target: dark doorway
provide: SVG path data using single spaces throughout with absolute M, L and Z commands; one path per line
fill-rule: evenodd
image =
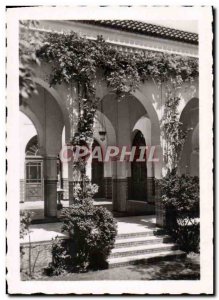
M 131 199 L 134 200 L 146 201 L 147 199 L 147 172 L 146 161 L 136 161 L 139 156 L 140 146 L 146 146 L 146 143 L 143 134 L 139 131 L 136 132 L 132 145 L 137 147 L 136 148 L 136 155 L 135 159 L 131 163 L 131 183 L 130 181 L 131 187 Z
M 100 161 L 96 158 L 95 158 L 93 159 L 92 160 L 92 173 L 91 177 L 92 179 L 92 183 L 94 183 L 98 185 L 99 187 L 98 193 L 94 195 L 94 198 L 104 198 L 104 166 L 102 161 Z M 101 147 L 99 143 L 95 140 L 94 141 L 92 147 L 92 151 L 93 151 L 95 147 Z

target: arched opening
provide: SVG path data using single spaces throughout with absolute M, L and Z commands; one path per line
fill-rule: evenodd
M 91 180 L 93 184 L 97 184 L 99 187 L 98 193 L 96 194 L 95 194 L 94 198 L 104 198 L 104 165 L 102 161 L 100 161 L 100 159 L 94 157 L 92 158 L 91 169 Z M 97 140 L 94 140 L 92 146 L 92 152 L 97 147 L 101 147 Z
M 197 123 L 197 124 L 193 131 L 192 138 L 192 152 L 190 158 L 190 175 L 193 176 L 199 176 L 199 123 Z
M 181 174 L 185 174 L 193 176 L 199 176 L 199 132 L 198 128 L 199 120 L 199 103 L 197 98 L 193 98 L 187 103 L 182 112 L 180 117 L 180 121 L 182 124 L 182 129 L 187 131 L 187 136 L 183 148 L 180 161 L 179 168 Z
M 137 130 L 133 140 L 132 145 L 134 147 L 136 147 L 135 157 L 131 163 L 131 180 L 130 185 L 131 183 L 131 189 L 130 191 L 131 195 L 131 199 L 134 200 L 146 201 L 147 199 L 147 176 L 146 157 L 146 153 L 143 160 L 138 159 L 140 155 L 140 147 L 146 147 L 146 144 L 145 139 L 141 131 Z

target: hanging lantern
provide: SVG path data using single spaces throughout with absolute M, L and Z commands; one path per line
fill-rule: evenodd
M 100 138 L 101 141 L 105 141 L 106 135 L 106 131 L 104 130 L 102 130 L 105 129 L 105 121 L 103 115 L 102 117 L 103 111 L 103 102 L 101 102 L 101 116 L 102 118 L 101 123 L 103 128 L 103 129 L 101 128 L 101 130 L 99 130 L 99 134 Z
M 99 131 L 100 140 L 103 141 L 105 140 L 106 135 L 106 131 Z

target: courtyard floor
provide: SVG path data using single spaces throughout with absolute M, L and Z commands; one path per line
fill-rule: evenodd
M 45 219 L 44 212 L 44 201 L 27 201 L 23 203 L 20 203 L 20 209 L 23 210 L 27 210 L 32 212 L 32 219 L 35 220 L 43 220 Z M 104 206 L 110 210 L 112 209 L 112 201 L 107 200 L 103 198 L 104 199 L 100 199 L 94 200 L 94 204 L 96 205 L 100 205 Z M 67 200 L 62 200 L 61 202 L 64 208 L 69 206 L 69 201 Z
M 142 216 L 128 217 L 116 218 L 117 222 L 118 230 L 118 234 L 122 234 L 134 232 L 143 232 L 149 230 L 156 227 L 156 219 L 154 215 L 150 216 Z M 66 237 L 66 234 L 62 233 L 61 232 L 61 228 L 62 224 L 61 222 L 58 222 L 54 223 L 34 224 L 30 226 L 30 238 L 31 242 L 40 242 L 49 241 L 57 236 L 61 238 Z M 26 235 L 21 241 L 21 243 L 28 243 L 29 239 L 28 235 Z

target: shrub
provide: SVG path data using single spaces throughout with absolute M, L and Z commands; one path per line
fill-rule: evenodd
M 32 219 L 32 215 L 34 214 L 29 211 L 21 211 L 20 214 L 20 238 L 22 238 L 29 233 L 29 227 L 31 223 Z
M 190 252 L 194 252 L 199 253 L 200 237 L 200 226 L 198 222 L 196 220 L 190 221 L 184 219 L 180 222 L 179 220 L 177 226 L 173 227 L 171 231 L 173 237 L 178 245 L 179 245 L 180 249 L 188 253 Z
M 174 209 L 176 211 L 177 215 L 190 217 L 199 216 L 199 178 L 186 175 L 178 176 L 175 171 L 168 173 L 166 177 L 160 180 L 161 196 L 162 201 L 166 207 Z
M 74 270 L 81 271 L 89 268 L 98 269 L 108 266 L 106 261 L 114 244 L 117 232 L 116 223 L 111 213 L 105 207 L 94 206 L 92 199 L 93 195 L 97 190 L 96 186 L 87 182 L 83 189 L 78 185 L 75 186 L 74 191 L 74 197 L 75 203 L 69 207 L 63 209 L 62 214 L 63 222 L 62 231 L 69 233 L 69 239 L 63 242 L 55 243 L 52 248 L 53 260 L 49 267 L 50 272 L 53 274 L 57 274 L 63 270 L 73 271 Z M 48 273 L 48 267 L 47 269 L 47 275 Z
M 112 215 L 106 208 L 102 207 L 95 207 L 94 214 L 94 222 L 95 226 L 92 230 L 92 245 L 90 253 L 90 267 L 94 268 L 105 267 L 106 265 L 106 260 L 108 257 L 114 245 L 115 239 L 117 233 L 116 228 L 116 224 L 112 216 Z
M 21 211 L 20 214 L 20 239 L 25 238 L 23 237 L 29 233 L 29 227 L 31 223 L 32 217 L 32 213 L 28 211 Z M 20 245 L 20 252 L 21 258 L 23 257 L 25 253 L 23 248 L 24 247 Z
M 161 200 L 164 205 L 166 213 L 166 222 L 167 230 L 169 231 L 181 248 L 183 250 L 187 252 L 193 251 L 198 253 L 199 249 L 199 224 L 196 220 L 197 217 L 199 217 L 199 181 L 198 177 L 194 177 L 185 175 L 178 176 L 175 170 L 168 173 L 166 177 L 160 180 L 159 184 L 161 193 Z
M 31 277 L 33 276 L 34 272 L 34 270 L 37 258 L 35 260 L 33 264 L 32 263 L 32 248 L 30 238 L 30 230 L 29 228 L 31 224 L 33 213 L 29 211 L 21 211 L 20 214 L 20 236 L 21 240 L 25 235 L 29 235 L 28 254 L 28 276 Z M 25 253 L 25 252 L 22 245 L 20 245 L 20 252 L 21 260 Z M 22 263 L 21 266 L 20 271 L 24 271 L 22 269 Z
M 52 247 L 51 251 L 52 255 L 52 261 L 53 262 L 49 263 L 48 267 L 44 269 L 44 272 L 47 276 L 60 275 L 66 268 L 67 259 L 69 259 L 69 256 L 66 250 L 67 247 L 66 246 L 67 241 L 65 240 L 61 240 L 56 237 L 53 241 L 52 243 Z

